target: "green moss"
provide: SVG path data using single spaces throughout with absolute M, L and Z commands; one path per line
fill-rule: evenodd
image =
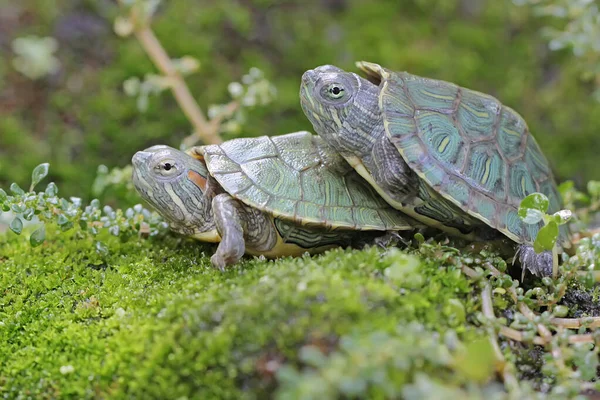
M 414 357 L 396 353 L 395 357 L 360 361 L 360 357 L 384 351 L 365 347 L 346 373 L 362 375 L 364 368 L 391 372 L 399 379 L 395 385 L 398 391 L 418 370 L 437 374 L 443 381 L 454 382 L 451 352 L 440 338 L 447 334 L 464 341 L 482 335 L 477 326 L 464 323 L 479 306 L 467 297 L 473 286 L 454 266 L 443 267 L 396 250 L 332 251 L 320 257 L 271 261 L 249 260 L 223 274 L 212 269 L 201 251 L 210 251 L 210 247 L 170 238 L 164 244 L 136 240 L 121 244 L 117 239 L 107 239 L 112 254 L 103 258 L 97 255 L 90 241 L 64 234 L 32 250 L 24 240 L 13 238 L 0 244 L 2 272 L 0 285 L 3 289 L 0 337 L 0 390 L 9 397 L 29 395 L 44 399 L 59 395 L 86 397 L 103 396 L 224 398 L 251 397 L 274 390 L 278 367 L 302 364 L 306 346 L 316 346 L 326 354 L 336 349 L 339 341 L 360 347 L 382 335 L 393 344 L 412 347 Z M 379 392 L 381 383 L 375 377 L 368 386 Z M 409 363 L 398 371 L 394 366 L 402 360 Z M 441 350 L 447 359 L 435 360 Z M 444 367 L 438 374 L 434 368 L 439 364 Z M 422 335 L 429 335 L 430 339 L 418 339 Z
M 571 268 L 599 262 L 600 234 L 581 242 L 575 255 L 563 264 L 563 277 L 556 280 L 545 278 L 538 287 L 527 281 L 522 287 L 507 274 L 486 278 L 492 266 L 503 272 L 507 267 L 506 262 L 483 249 L 477 256 L 461 255 L 456 249 L 425 241 L 416 249 L 333 250 L 319 256 L 270 261 L 251 257 L 222 273 L 209 266 L 214 247 L 167 235 L 158 239 L 121 238 L 102 233 L 98 237 L 110 251 L 98 254 L 93 238 L 75 230 L 60 234 L 48 224 L 48 240 L 36 248 L 11 233 L 0 237 L 0 394 L 8 398 L 237 398 L 324 399 L 344 397 L 379 398 L 428 398 L 446 390 L 452 398 L 502 396 L 506 389 L 519 398 L 527 398 L 550 383 L 556 396 L 578 393 L 583 382 L 591 380 L 597 365 L 597 348 L 587 345 L 568 346 L 564 334 L 555 334 L 552 345 L 545 348 L 527 343 L 536 336 L 536 325 L 521 314 L 507 288 L 517 287 L 517 296 L 537 314 L 536 323 L 550 324 L 546 305 L 568 288 L 555 315 L 597 316 L 593 285 L 567 276 Z M 490 340 L 498 341 L 517 381 L 504 387 L 497 379 L 497 354 Z M 506 341 L 495 330 L 505 325 L 522 332 L 526 342 Z M 481 291 L 489 289 L 496 319 L 482 314 Z M 560 346 L 564 361 L 554 362 L 552 346 Z M 470 267 L 470 278 L 462 270 Z
M 595 140 L 600 120 L 600 104 L 589 97 L 594 85 L 580 81 L 579 61 L 567 52 L 550 53 L 540 33 L 545 21 L 531 15 L 529 9 L 498 1 L 464 2 L 453 0 L 378 1 L 377 5 L 351 0 L 338 2 L 253 0 L 249 2 L 221 2 L 203 1 L 191 7 L 186 2 L 164 3 L 153 24 L 156 33 L 172 58 L 188 54 L 201 60 L 201 71 L 187 79 L 192 91 L 205 111 L 209 104 L 227 101 L 227 83 L 240 78 L 252 65 L 262 68 L 278 88 L 279 99 L 267 108 L 252 110 L 242 133 L 246 136 L 282 133 L 311 128 L 299 106 L 298 94 L 299 78 L 302 72 L 319 64 L 330 63 L 353 69 L 353 61 L 363 59 L 375 61 L 396 69 L 447 80 L 494 95 L 523 114 L 561 179 L 576 179 L 579 183 L 599 177 L 595 162 L 600 144 Z M 29 172 L 31 166 L 48 161 L 54 166 L 55 178 L 66 194 L 80 196 L 88 194 L 97 165 L 124 166 L 136 150 L 160 142 L 176 146 L 192 129 L 168 92 L 151 99 L 148 111 L 142 115 L 136 110 L 135 99 L 124 96 L 122 82 L 132 76 L 140 77 L 155 70 L 135 39 L 120 39 L 111 33 L 112 20 L 118 12 L 117 6 L 88 2 L 62 1 L 52 8 L 40 0 L 18 6 L 36 18 L 35 29 L 17 22 L 11 28 L 9 39 L 28 33 L 59 36 L 63 73 L 51 83 L 30 85 L 8 65 L 11 55 L 5 51 L 0 59 L 4 82 L 24 100 L 7 98 L 23 141 L 17 144 L 0 139 L 3 163 L 12 165 L 11 179 L 2 172 L 0 183 L 6 183 Z M 32 161 L 24 162 L 21 148 L 36 149 L 28 153 Z M 10 154 L 19 154 L 19 161 L 12 159 Z M 80 39 L 94 45 L 81 46 Z

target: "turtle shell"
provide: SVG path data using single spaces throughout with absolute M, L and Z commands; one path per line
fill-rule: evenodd
M 404 72 L 394 72 L 373 63 L 359 62 L 358 67 L 364 71 L 370 80 L 380 86 L 380 105 L 383 115 L 386 133 L 409 166 L 428 184 L 444 197 L 464 210 L 517 242 L 532 242 L 543 224 L 531 225 L 523 223 L 517 214 L 521 199 L 534 192 L 541 192 L 550 198 L 549 212 L 559 211 L 560 199 L 549 164 L 521 116 L 509 107 L 503 105 L 494 97 L 458 86 L 448 82 L 420 77 Z
M 209 172 L 226 192 L 250 206 L 267 212 L 279 218 L 308 226 L 335 229 L 368 230 L 408 230 L 423 225 L 394 209 L 378 196 L 374 189 L 360 177 L 344 159 L 328 147 L 322 139 L 307 132 L 297 132 L 275 137 L 242 138 L 231 140 L 219 145 L 202 146 L 199 151 L 203 156 Z

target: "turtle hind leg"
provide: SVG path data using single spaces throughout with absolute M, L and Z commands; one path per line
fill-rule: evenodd
M 408 236 L 408 234 L 401 233 L 397 231 L 361 231 L 355 233 L 350 244 L 351 247 L 361 249 L 371 246 L 376 246 L 385 250 L 391 247 L 408 248 L 411 244 L 411 240 Z
M 540 277 L 551 276 L 553 268 L 553 256 L 551 251 L 545 251 L 537 254 L 531 245 L 521 244 L 518 247 L 517 252 L 515 256 L 519 261 L 523 269 L 523 273 L 527 269 L 534 275 Z
M 395 247 L 406 248 L 411 245 L 411 241 L 406 238 L 396 231 L 388 231 L 380 236 L 374 238 L 373 241 L 374 244 L 384 249 L 391 247 Z

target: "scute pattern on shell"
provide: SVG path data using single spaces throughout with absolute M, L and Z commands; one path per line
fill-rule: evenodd
M 274 216 L 309 226 L 337 229 L 370 230 L 405 230 L 422 225 L 388 205 L 352 168 L 342 157 L 328 147 L 322 139 L 307 132 L 299 132 L 275 137 L 244 138 L 231 140 L 219 145 L 205 146 L 203 152 L 210 173 L 226 191 L 248 205 L 273 214 Z
M 542 225 L 526 225 L 519 218 L 517 212 L 521 199 L 534 192 L 542 192 L 551 199 L 549 212 L 559 211 L 560 198 L 548 163 L 522 117 L 513 110 L 503 105 L 493 97 L 443 81 L 419 77 L 405 72 L 395 72 L 370 63 L 360 63 L 360 67 L 372 78 L 381 78 L 381 92 L 380 103 L 383 113 L 386 132 L 411 168 L 440 194 L 469 213 L 518 242 L 532 242 Z

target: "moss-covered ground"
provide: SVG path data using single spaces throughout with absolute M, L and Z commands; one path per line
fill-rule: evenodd
M 506 262 L 491 256 L 460 256 L 450 248 L 426 243 L 418 249 L 333 250 L 320 256 L 277 260 L 248 259 L 222 274 L 208 264 L 212 247 L 167 235 L 159 239 L 132 239 L 123 243 L 117 237 L 105 239 L 110 252 L 100 257 L 90 239 L 78 233 L 58 233 L 50 231 L 50 239 L 36 249 L 10 232 L 0 243 L 0 395 L 8 399 L 98 398 L 179 399 L 238 398 L 323 399 L 343 397 L 402 398 L 461 398 L 505 395 L 489 339 L 489 325 L 482 316 L 480 295 L 483 280 L 466 276 L 460 268 L 468 264 L 483 277 L 486 264 L 505 270 Z M 516 363 L 521 395 L 552 382 L 541 370 L 544 351 L 538 346 L 507 342 L 502 349 Z M 493 282 L 496 316 L 510 316 L 512 306 L 503 295 L 512 280 L 507 275 Z M 579 314 L 591 314 L 583 305 Z
M 300 77 L 305 70 L 326 63 L 354 71 L 357 59 L 377 62 L 390 68 L 452 82 L 493 95 L 523 115 L 560 180 L 574 179 L 581 188 L 589 179 L 600 179 L 597 158 L 600 148 L 597 134 L 600 123 L 600 104 L 592 99 L 593 83 L 582 78 L 581 62 L 568 50 L 552 53 L 542 32 L 553 21 L 535 17 L 530 7 L 519 7 L 510 1 L 484 0 L 380 0 L 375 3 L 363 0 L 204 0 L 162 2 L 151 27 L 171 57 L 193 56 L 201 62 L 200 71 L 185 80 L 204 111 L 211 105 L 228 102 L 227 83 L 238 80 L 251 67 L 261 68 L 278 89 L 278 99 L 268 106 L 250 111 L 242 131 L 225 137 L 272 135 L 312 128 L 300 109 L 298 94 Z M 35 164 L 51 162 L 52 178 L 67 194 L 91 199 L 90 187 L 98 165 L 125 167 L 134 152 L 159 142 L 177 147 L 192 129 L 170 93 L 150 97 L 148 112 L 138 112 L 135 99 L 123 93 L 123 81 L 157 72 L 135 38 L 120 39 L 112 31 L 114 19 L 120 12 L 116 1 L 62 0 L 28 0 L 0 2 L 0 184 L 5 188 L 10 182 L 26 180 Z M 16 38 L 32 34 L 53 37 L 60 43 L 56 55 L 62 65 L 59 73 L 45 80 L 30 81 L 13 69 L 11 44 Z
M 248 260 L 223 274 L 211 268 L 203 253 L 211 248 L 174 238 L 162 242 L 135 240 L 119 245 L 104 259 L 98 258 L 91 242 L 66 236 L 33 250 L 20 237 L 1 244 L 0 393 L 7 398 L 103 397 L 170 398 L 224 398 L 257 397 L 278 387 L 281 394 L 310 390 L 316 398 L 342 390 L 365 390 L 360 387 L 369 380 L 379 386 L 374 392 L 398 393 L 416 372 L 431 372 L 442 381 L 462 379 L 451 375 L 451 356 L 443 345 L 443 336 L 469 341 L 483 334 L 466 321 L 476 308 L 476 299 L 466 300 L 472 285 L 455 267 L 442 268 L 437 264 L 392 249 L 383 255 L 380 250 L 354 251 L 335 250 L 320 257 L 274 261 Z M 323 378 L 332 381 L 313 387 L 299 387 L 297 381 L 277 386 L 278 372 L 298 365 L 300 354 L 310 351 L 327 354 L 339 347 L 340 340 L 356 342 L 343 357 L 358 357 L 353 363 L 349 358 L 337 377 Z M 396 379 L 388 389 L 380 382 L 391 374 Z
M 580 252 L 564 265 L 562 278 L 519 281 L 520 273 L 489 252 L 471 254 L 428 242 L 405 249 L 334 250 L 319 256 L 271 261 L 248 258 L 223 274 L 211 268 L 208 257 L 215 248 L 170 235 L 148 238 L 102 235 L 103 247 L 77 227 L 63 234 L 48 224 L 46 241 L 37 248 L 10 232 L 0 234 L 0 397 L 8 399 L 104 398 L 151 399 L 274 398 L 285 399 L 382 398 L 431 399 L 570 397 L 593 391 L 598 365 L 597 333 L 598 320 L 574 320 L 600 316 L 593 272 L 579 279 L 573 271 L 600 266 L 600 237 L 582 242 Z M 574 179 L 579 186 L 597 177 L 599 106 L 590 96 L 594 85 L 582 77 L 579 61 L 568 52 L 550 52 L 541 32 L 548 21 L 533 17 L 531 9 L 500 1 L 439 0 L 379 1 L 376 8 L 364 0 L 291 0 L 203 1 L 162 2 L 152 26 L 171 57 L 192 56 L 201 62 L 201 70 L 185 80 L 202 108 L 228 101 L 227 84 L 238 79 L 252 66 L 260 67 L 278 89 L 278 99 L 268 107 L 250 111 L 242 131 L 224 136 L 278 134 L 310 127 L 298 104 L 299 77 L 304 70 L 329 62 L 351 70 L 355 60 L 371 60 L 396 69 L 450 81 L 494 95 L 523 115 L 561 180 Z M 51 162 L 51 179 L 59 183 L 65 194 L 89 198 L 98 165 L 125 166 L 134 152 L 156 142 L 178 146 L 191 127 L 170 94 L 152 97 L 144 114 L 123 91 L 124 80 L 156 71 L 136 40 L 119 38 L 111 32 L 114 19 L 120 12 L 115 2 L 78 0 L 0 2 L 0 186 L 27 181 L 34 165 Z M 31 81 L 12 68 L 12 40 L 31 34 L 56 38 L 61 71 L 43 80 Z M 140 200 L 107 194 L 100 200 L 121 207 Z

